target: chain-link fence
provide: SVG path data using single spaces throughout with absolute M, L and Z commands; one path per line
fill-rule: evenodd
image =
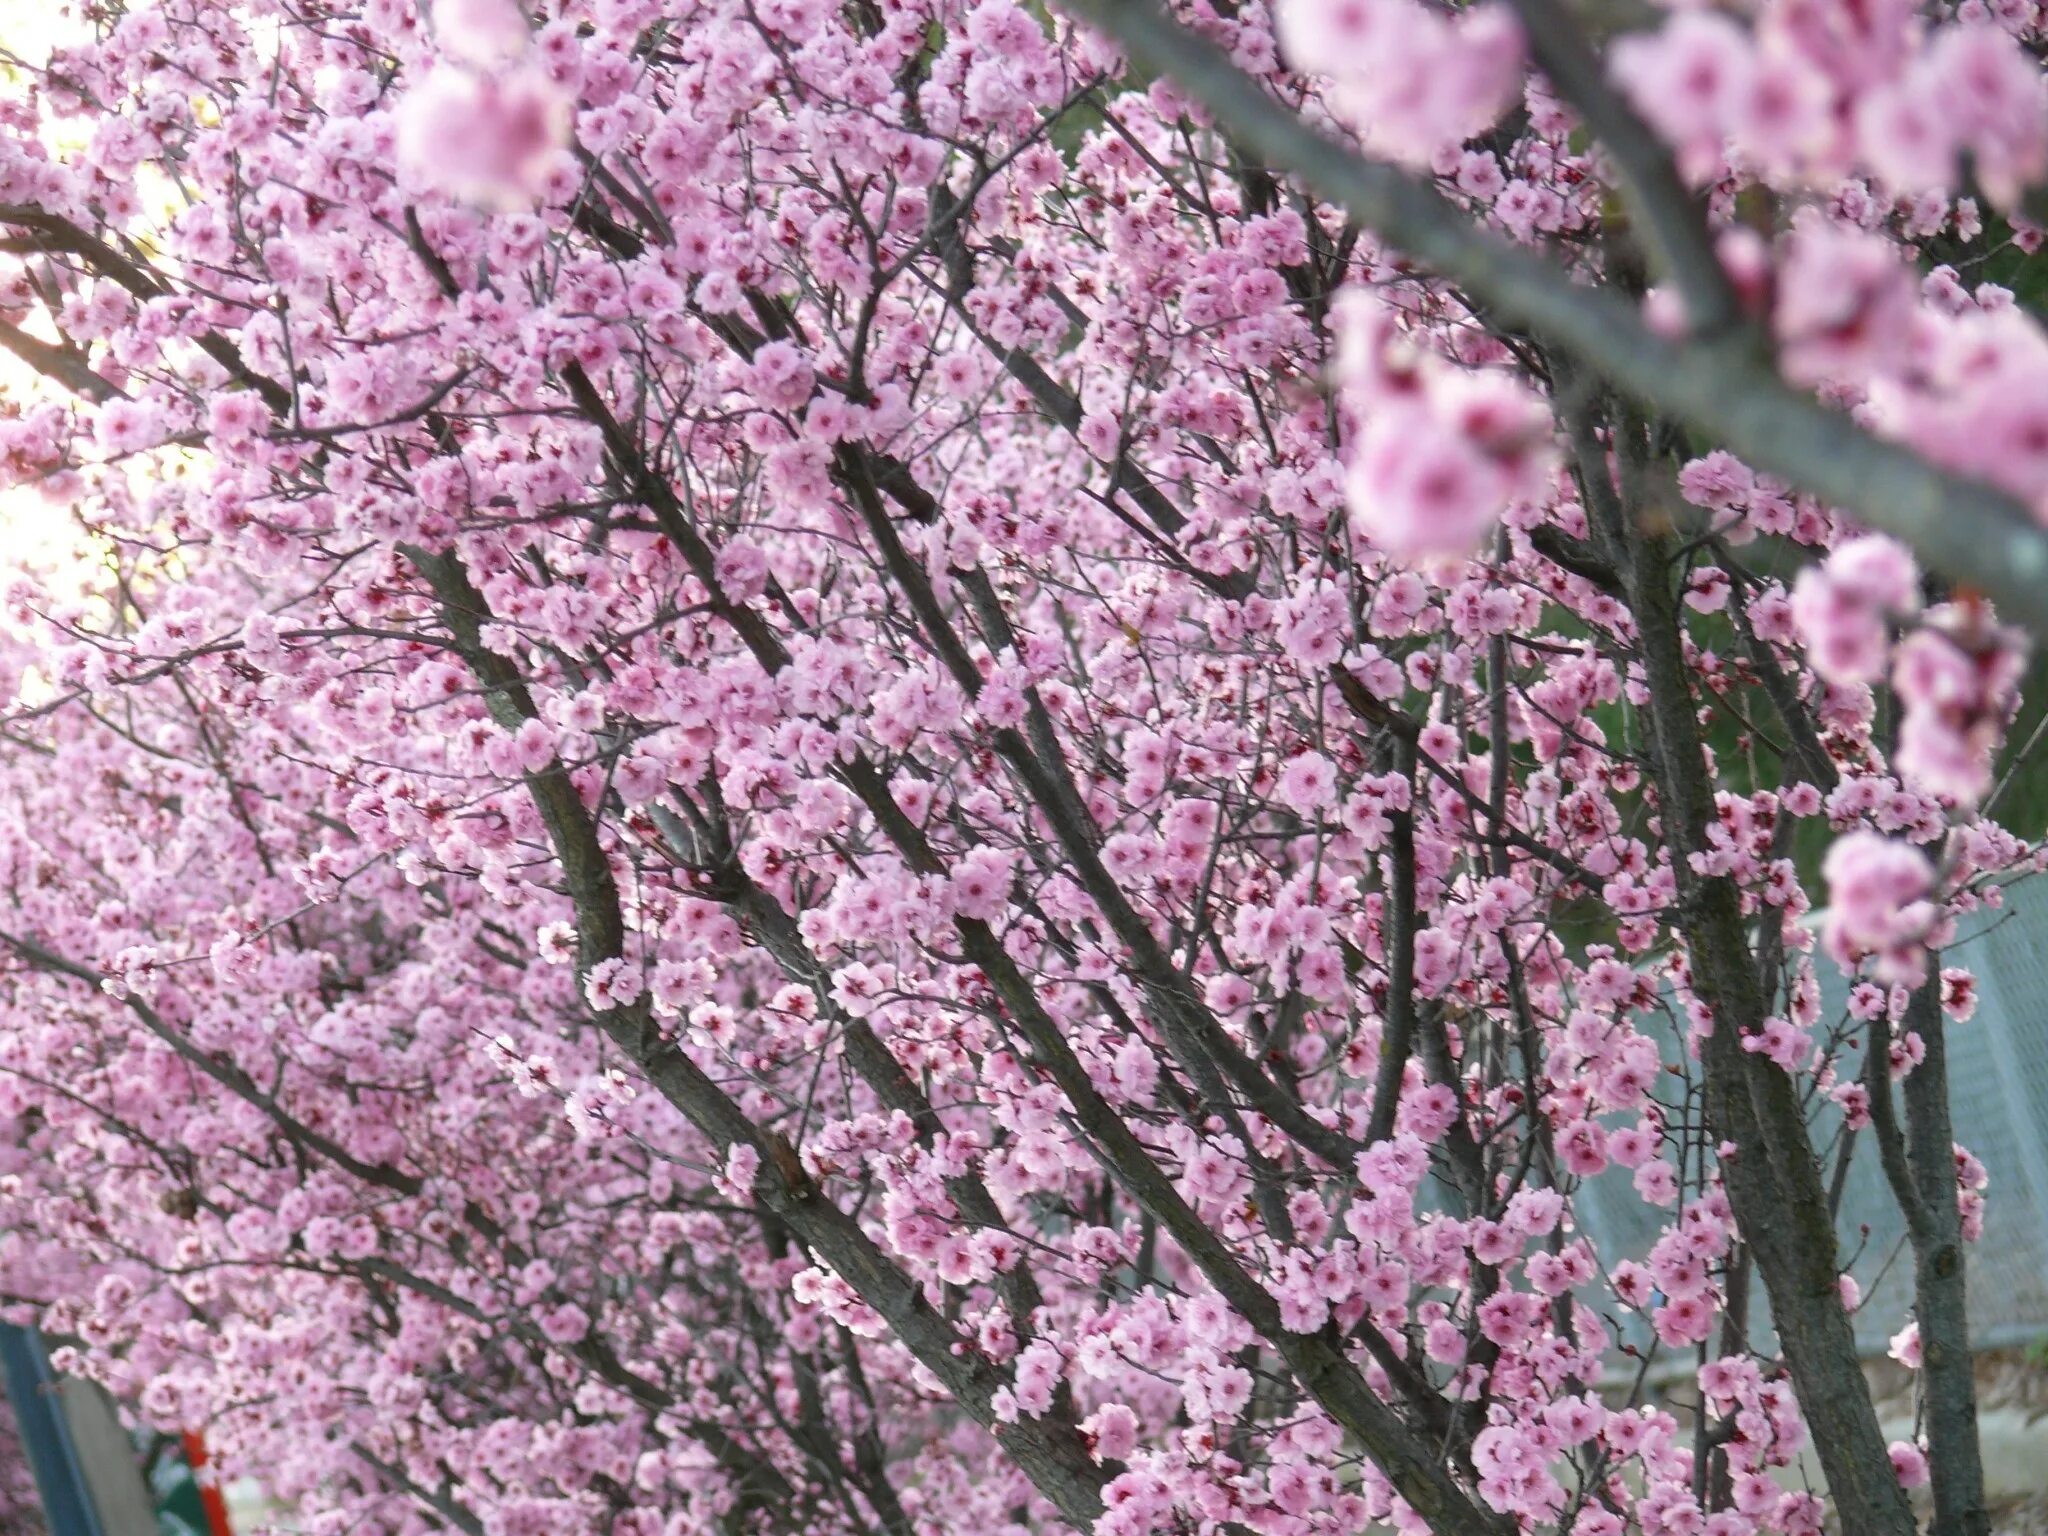
M 1983 1237 L 1968 1250 L 1968 1290 L 1972 1341 L 1979 1348 L 2005 1347 L 2048 1333 L 2048 879 L 2010 886 L 2001 909 L 1987 909 L 1966 920 L 1942 963 L 1970 967 L 1978 977 L 1979 1001 L 1974 1017 L 1947 1030 L 1955 1138 L 1984 1164 L 1990 1180 Z M 1902 1221 L 1867 1131 L 1856 1138 L 1842 1192 L 1838 1226 L 1842 1257 L 1865 1295 L 1855 1318 L 1859 1346 L 1877 1354 L 1910 1317 L 1913 1268 Z M 1609 1263 L 1645 1252 L 1671 1214 L 1644 1204 L 1626 1171 L 1614 1169 L 1591 1181 L 1578 1203 L 1579 1220 Z M 1822 984 L 1824 1024 L 1844 1017 L 1849 985 L 1833 962 L 1821 958 L 1815 966 Z M 1813 1110 L 1814 1143 L 1826 1152 L 1830 1176 L 1842 1129 L 1841 1113 L 1822 1097 Z M 1681 1063 L 1685 1047 L 1668 1014 L 1639 1021 L 1639 1027 L 1659 1040 L 1669 1063 Z M 1844 1075 L 1860 1072 L 1860 1055 L 1852 1052 L 1837 1068 Z M 1760 1329 L 1768 1321 L 1760 1293 L 1754 1303 Z

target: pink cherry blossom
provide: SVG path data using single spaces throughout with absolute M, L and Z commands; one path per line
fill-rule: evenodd
M 1913 282 L 1895 247 L 1885 239 L 1815 217 L 1796 223 L 1779 275 L 1779 286 L 1772 317 L 1787 376 L 1806 384 L 1883 374 L 1902 363 L 1909 342 L 1914 304 Z
M 1908 1441 L 1893 1441 L 1887 1449 L 1893 1471 L 1902 1488 L 1916 1488 L 1926 1485 L 1929 1473 L 1926 1456 L 1919 1447 Z
M 1278 8 L 1281 45 L 1300 68 L 1333 77 L 1333 105 L 1377 148 L 1398 160 L 1427 165 L 1439 150 L 1479 134 L 1504 110 L 1521 79 L 1522 37 L 1512 13 L 1498 5 L 1480 5 L 1452 18 L 1409 0 L 1283 0 Z
M 1896 542 L 1878 535 L 1866 535 L 1838 546 L 1821 566 L 1802 571 L 1793 589 L 1791 611 L 1816 670 L 1831 681 L 1843 683 L 1871 682 L 1883 677 L 1889 654 L 1889 621 L 1912 614 L 1918 607 L 1918 574 L 1910 554 Z
M 1891 676 L 1903 707 L 1895 760 L 1903 778 L 1920 789 L 1964 803 L 1977 801 L 1990 789 L 1992 757 L 2015 703 L 2026 650 L 2014 633 L 1987 624 L 1966 608 L 1947 606 L 1928 615 L 1928 622 L 1899 645 Z
M 530 68 L 483 76 L 453 67 L 435 71 L 409 91 L 398 113 L 398 156 L 407 173 L 425 185 L 491 206 L 515 207 L 539 195 L 567 142 L 568 104 L 546 75 Z
M 1925 966 L 1921 945 L 1935 921 L 1933 864 L 1921 850 L 1873 832 L 1857 831 L 1838 838 L 1829 851 L 1824 865 L 1829 901 L 1824 939 L 1831 955 L 1848 970 L 1865 954 L 1877 955 L 1879 977 L 1888 980 L 1914 980 Z
M 1363 530 L 1377 546 L 1401 561 L 1468 554 L 1511 501 L 1540 495 L 1551 459 L 1550 432 L 1537 403 L 1508 377 L 1457 370 L 1415 349 L 1400 333 L 1389 310 L 1361 292 L 1347 299 L 1345 374 L 1363 427 L 1346 482 L 1350 502 Z
M 491 69 L 520 57 L 531 43 L 531 28 L 515 0 L 435 0 L 431 13 L 436 40 L 444 56 L 479 69 Z

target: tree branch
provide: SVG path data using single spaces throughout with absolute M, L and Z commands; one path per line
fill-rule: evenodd
M 1060 0 L 1062 8 L 1118 41 L 1140 64 L 1168 75 L 1209 109 L 1235 140 L 1298 174 L 1311 188 L 1480 300 L 1500 317 L 1555 345 L 1632 398 L 1719 441 L 1755 468 L 1777 474 L 1913 545 L 1931 565 L 1997 600 L 2008 616 L 2048 635 L 2048 536 L 2021 503 L 1978 482 L 1941 471 L 1911 451 L 1868 435 L 1849 418 L 1781 382 L 1753 330 L 1741 327 L 1691 341 L 1673 341 L 1651 330 L 1635 307 L 1615 295 L 1578 284 L 1557 266 L 1476 226 L 1465 213 L 1423 181 L 1322 136 L 1215 49 L 1148 0 Z
M 1909 1170 L 1918 1195 L 1920 1222 L 1908 1227 L 1915 1257 L 1915 1307 L 1922 1347 L 1922 1386 L 1934 1508 L 1931 1536 L 1987 1536 L 1989 1529 L 1967 1313 L 1966 1260 L 1959 1205 L 1939 967 L 1930 957 L 1931 976 L 1911 997 L 1903 1021 L 1918 1034 L 1925 1053 L 1903 1082 Z
M 1682 183 L 1671 158 L 1653 131 L 1607 82 L 1604 68 L 1572 14 L 1560 0 L 1508 0 L 1520 19 L 1532 58 L 1566 102 L 1575 108 L 1614 166 L 1630 200 L 1640 212 L 1653 252 L 1685 301 L 1687 317 L 1696 335 L 1716 335 L 1742 324 L 1742 308 L 1712 243 L 1702 203 Z

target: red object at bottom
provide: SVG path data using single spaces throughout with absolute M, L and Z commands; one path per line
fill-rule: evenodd
M 209 1536 L 233 1536 L 224 1499 L 216 1483 L 204 1475 L 208 1462 L 203 1438 L 196 1432 L 188 1432 L 182 1438 L 182 1445 L 187 1462 L 191 1469 L 208 1522 Z

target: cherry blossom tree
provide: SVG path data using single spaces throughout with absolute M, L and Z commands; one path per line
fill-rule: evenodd
M 256 1474 L 310 1531 L 539 1536 L 1025 1531 L 1795 1536 L 1988 1531 L 1971 1374 L 1964 1256 L 1998 1198 L 1951 1124 L 1945 1050 L 1975 994 L 1943 949 L 2042 854 L 2001 821 L 2028 629 L 2048 625 L 2048 342 L 2021 289 L 2048 147 L 2035 7 L 1801 0 L 1611 16 L 1550 1 L 1068 0 L 501 0 L 140 0 L 95 8 L 0 101 L 0 339 L 27 381 L 0 399 L 0 470 L 13 500 L 75 527 L 78 556 L 12 582 L 0 650 L 0 1303 L 162 1431 L 201 1430 L 225 1474 Z M 1851 1319 L 1877 1266 L 1837 1219 L 1851 1159 L 1878 1162 L 1909 1234 L 1919 1438 L 1886 1443 Z M 1582 1215 L 1592 1181 L 1625 1186 L 1662 1227 L 1643 1252 L 1605 1249 Z
M 0 1501 L 0 1511 L 0 1536 L 47 1536 L 36 1514 L 37 1495 L 30 1468 L 11 1413 L 0 1412 Z

